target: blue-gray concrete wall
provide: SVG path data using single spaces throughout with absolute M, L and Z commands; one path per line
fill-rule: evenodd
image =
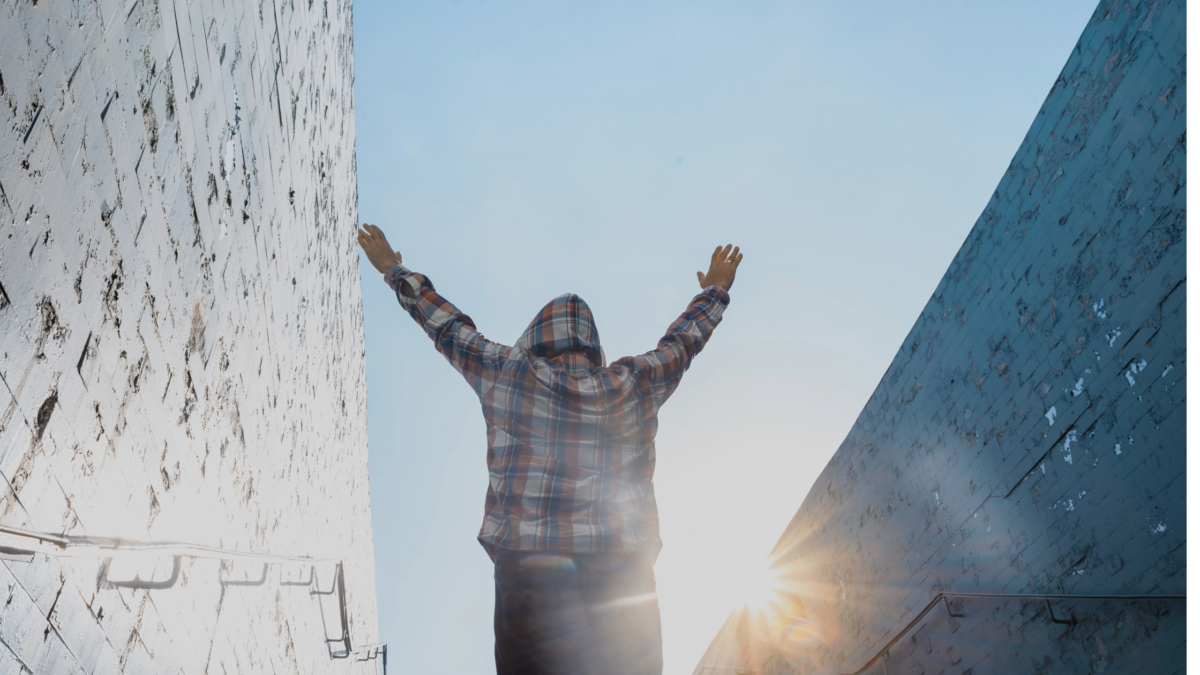
M 759 673 L 857 671 L 941 591 L 1082 594 L 1185 594 L 1186 235 L 1185 0 L 1100 3 L 995 192 L 839 450 L 809 493 L 774 551 L 779 568 L 820 635 L 788 641 L 749 611 L 733 614 L 696 671 L 729 665 Z M 954 603 L 957 619 L 943 609 L 932 612 L 900 640 L 870 672 L 1183 672 L 1185 608 L 1181 603 L 1081 600 L 1041 602 L 969 599 Z

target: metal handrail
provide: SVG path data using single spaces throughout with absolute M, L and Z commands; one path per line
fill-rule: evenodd
M 964 615 L 953 613 L 949 606 L 949 598 L 996 598 L 1046 601 L 1049 609 L 1049 600 L 1108 600 L 1131 601 L 1145 600 L 1166 601 L 1186 601 L 1187 595 L 1084 595 L 1062 594 L 1023 594 L 939 592 L 916 616 L 858 670 L 852 671 L 839 671 L 839 675 L 862 675 L 881 658 L 928 613 L 940 602 L 944 602 L 949 615 L 956 618 Z M 1050 608 L 1050 619 L 1055 623 L 1075 625 L 1074 617 L 1068 620 L 1057 619 Z
M 387 643 L 374 643 L 376 644 L 366 645 L 355 649 L 349 654 L 356 657 L 355 661 L 361 661 L 372 660 L 376 658 L 381 658 L 384 672 L 386 674 L 387 655 Z
M 114 537 L 98 537 L 56 534 L 0 525 L 0 535 L 8 535 L 34 541 L 32 545 L 18 549 L 0 545 L 0 557 L 30 562 L 35 553 L 64 557 L 116 558 L 149 553 L 174 557 L 175 561 L 171 578 L 165 582 L 152 582 L 137 580 L 133 582 L 111 582 L 118 585 L 150 589 L 171 587 L 178 577 L 181 557 L 265 563 L 296 563 L 308 565 L 332 564 L 336 566 L 334 588 L 317 594 L 337 594 L 342 637 L 326 641 L 344 644 L 344 649 L 336 651 L 330 650 L 330 657 L 336 659 L 354 658 L 360 661 L 381 659 L 386 674 L 386 643 L 377 643 L 355 648 L 351 646 L 344 580 L 343 561 L 339 559 L 256 553 L 183 542 L 165 541 L 140 541 Z
M 294 562 L 308 564 L 341 563 L 339 559 L 327 559 L 302 556 L 289 556 L 239 551 L 183 542 L 161 541 L 146 542 L 114 537 L 97 537 L 54 534 L 0 525 L 0 534 L 4 534 L 33 539 L 53 545 L 53 549 L 43 546 L 34 547 L 33 551 L 64 557 L 115 557 L 127 553 L 156 553 L 162 555 L 177 555 L 195 558 L 268 562 Z
M 954 614 L 949 605 L 949 598 L 1001 598 L 1008 599 L 1041 600 L 1046 602 L 1051 621 L 1059 624 L 1074 625 L 1078 622 L 1072 617 L 1066 620 L 1056 618 L 1049 604 L 1050 600 L 1107 600 L 1130 601 L 1144 600 L 1161 601 L 1187 601 L 1187 595 L 1090 595 L 1060 594 L 1028 594 L 939 592 L 916 616 L 858 670 L 852 671 L 838 671 L 838 675 L 861 675 L 887 654 L 891 648 L 935 607 L 940 603 L 944 603 L 950 617 L 960 618 L 963 614 Z M 727 669 L 745 673 L 754 672 L 761 672 L 761 668 L 708 664 L 702 664 L 697 670 L 720 670 Z

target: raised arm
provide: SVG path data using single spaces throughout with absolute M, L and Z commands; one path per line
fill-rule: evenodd
M 437 292 L 429 279 L 404 267 L 400 252 L 392 250 L 381 230 L 377 226 L 364 224 L 358 233 L 358 240 L 369 260 L 396 293 L 399 302 L 414 320 L 423 328 L 438 350 L 481 396 L 491 387 L 512 348 L 488 340 L 478 332 L 473 321 Z
M 613 364 L 628 367 L 649 383 L 656 409 L 664 403 L 674 391 L 693 358 L 701 351 L 723 316 L 723 312 L 729 301 L 729 292 L 743 256 L 737 247 L 728 246 L 716 248 L 712 256 L 708 274 L 696 273 L 703 292 L 693 298 L 686 310 L 668 329 L 655 350 L 639 356 L 621 359 Z

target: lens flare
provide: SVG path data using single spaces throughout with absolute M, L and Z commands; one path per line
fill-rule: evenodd
M 751 560 L 747 557 L 737 560 L 740 565 L 731 565 L 716 590 L 733 610 L 704 655 L 704 663 L 719 669 L 742 672 L 777 672 L 782 666 L 789 671 L 823 672 L 820 666 L 829 637 L 806 606 L 805 599 L 826 592 L 821 587 L 812 583 L 813 569 L 820 562 L 811 556 L 786 558 L 773 554 L 765 560 Z
M 776 599 L 782 588 L 781 580 L 777 571 L 765 566 L 749 570 L 733 582 L 733 593 L 740 605 L 757 612 L 764 612 L 768 610 Z

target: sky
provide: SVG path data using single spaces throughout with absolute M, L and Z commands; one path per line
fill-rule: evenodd
M 380 226 L 411 269 L 424 273 L 493 340 L 511 345 L 543 303 L 564 292 L 577 292 L 592 306 L 608 359 L 649 351 L 699 289 L 696 279 L 717 244 L 739 244 L 745 254 L 724 319 L 660 415 L 655 483 L 664 548 L 656 564 L 666 675 L 690 674 L 729 613 L 738 606 L 784 528 L 855 420 L 1005 171 L 1094 9 L 1091 0 L 984 2 L 428 2 L 360 0 L 353 7 L 359 219 Z M 380 631 L 397 672 L 494 673 L 492 563 L 477 541 L 487 484 L 485 427 L 477 399 L 397 303 L 379 274 L 361 257 L 366 340 L 370 474 Z

